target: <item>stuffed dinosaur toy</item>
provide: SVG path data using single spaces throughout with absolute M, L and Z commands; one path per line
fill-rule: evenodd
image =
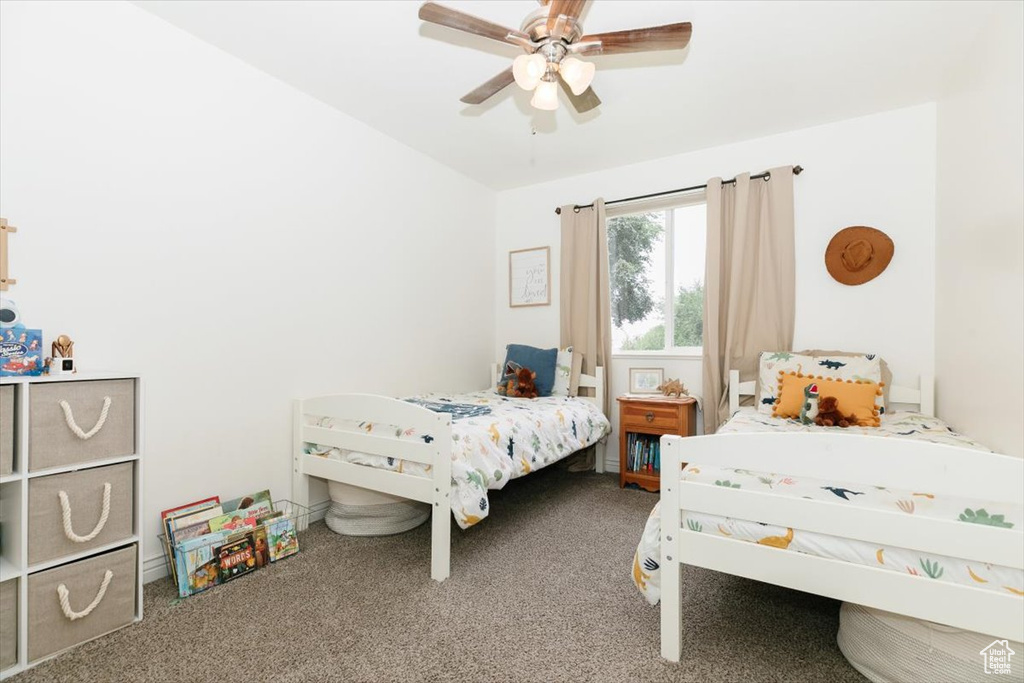
M 668 379 L 658 386 L 657 390 L 661 392 L 664 396 L 670 396 L 674 394 L 677 398 L 683 395 L 689 395 L 689 393 L 679 379 Z
M 538 392 L 535 383 L 536 373 L 525 367 L 520 367 L 516 372 L 517 383 L 509 395 L 522 398 L 537 398 Z
M 838 398 L 830 396 L 820 397 L 817 413 L 813 420 L 816 425 L 829 427 L 836 426 L 843 428 L 858 425 L 858 421 L 855 415 L 845 415 L 838 410 Z
M 811 383 L 804 388 L 804 399 L 799 416 L 800 422 L 805 425 L 814 424 L 819 411 L 819 404 L 818 385 L 815 383 Z
M 510 361 L 504 365 L 502 376 L 499 380 L 497 387 L 496 386 L 497 393 L 503 396 L 514 396 L 515 389 L 518 384 L 518 372 L 521 368 L 520 364 Z

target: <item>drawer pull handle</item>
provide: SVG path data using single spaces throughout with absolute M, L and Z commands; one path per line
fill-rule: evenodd
M 66 492 L 62 490 L 58 493 L 62 510 L 62 519 L 65 536 L 70 540 L 76 543 L 84 543 L 93 540 L 103 529 L 108 518 L 110 510 L 111 484 L 107 481 L 104 486 L 101 516 L 93 530 L 88 534 L 84 536 L 80 536 L 75 533 L 72 526 L 70 504 Z
M 94 426 L 87 433 L 77 425 L 70 406 L 67 401 L 61 400 L 59 404 L 63 411 L 67 425 L 78 438 L 84 440 L 88 440 L 98 433 L 103 426 L 107 418 L 109 409 L 111 405 L 111 400 L 109 396 L 105 396 L 103 400 L 103 406 L 99 418 Z
M 114 575 L 112 571 L 106 570 L 103 581 L 98 592 L 93 600 L 86 608 L 79 612 L 75 612 L 70 606 L 69 599 L 69 592 L 64 583 L 57 586 L 57 591 L 59 600 L 62 611 L 65 617 L 72 621 L 86 617 L 99 605 L 103 598 Z
M 653 422 L 654 417 L 654 413 L 652 411 L 648 411 L 645 415 L 646 420 L 649 422 Z

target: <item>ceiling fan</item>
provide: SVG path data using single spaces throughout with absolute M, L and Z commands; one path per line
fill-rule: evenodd
M 558 108 L 558 84 L 562 87 L 576 110 L 582 113 L 597 107 L 601 102 L 590 86 L 595 72 L 595 64 L 577 59 L 576 55 L 608 55 L 652 51 L 684 49 L 688 44 L 693 30 L 690 22 L 588 35 L 584 34 L 579 18 L 588 0 L 541 0 L 542 6 L 528 15 L 519 30 L 509 29 L 460 11 L 431 2 L 424 3 L 419 10 L 419 19 L 521 47 L 526 52 L 514 60 L 512 66 L 462 97 L 461 101 L 468 104 L 480 104 L 513 82 L 525 89 L 535 91 L 530 103 L 538 109 L 553 110 Z

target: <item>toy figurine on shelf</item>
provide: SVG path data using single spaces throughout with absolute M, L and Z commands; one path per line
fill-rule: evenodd
M 49 374 L 69 374 L 78 372 L 73 357 L 73 349 L 74 343 L 68 335 L 62 334 L 51 344 L 52 358 L 48 366 Z

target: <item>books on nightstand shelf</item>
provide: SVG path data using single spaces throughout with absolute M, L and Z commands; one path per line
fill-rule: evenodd
M 630 432 L 627 436 L 626 443 L 627 448 L 626 457 L 627 470 L 631 472 L 640 472 L 655 473 L 660 471 L 660 437 L 656 435 Z
M 272 501 L 268 489 L 253 494 L 222 503 L 218 495 L 161 512 L 162 539 L 170 573 L 181 597 L 187 597 L 256 570 L 299 551 L 296 529 L 306 527 L 296 523 L 303 517 L 308 517 L 308 509 L 288 501 Z

